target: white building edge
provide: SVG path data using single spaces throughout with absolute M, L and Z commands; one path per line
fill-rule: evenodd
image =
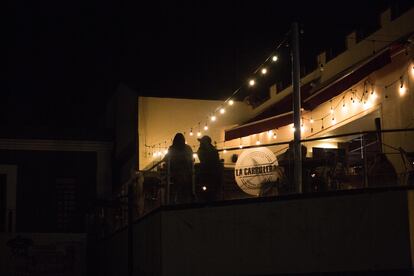
M 380 17 L 381 28 L 361 41 L 356 41 L 356 34 L 352 33 L 346 37 L 347 50 L 327 62 L 325 52 L 317 57 L 320 67 L 301 79 L 301 86 L 308 84 L 309 91 L 302 91 L 303 122 L 302 139 L 312 138 L 351 132 L 375 130 L 374 118 L 380 118 L 382 129 L 414 128 L 414 122 L 414 43 L 414 9 L 411 9 L 394 20 L 391 20 L 391 10 L 386 10 Z M 198 147 L 197 134 L 210 136 L 219 149 L 223 149 L 220 154 L 226 166 L 235 166 L 231 159 L 233 154 L 241 154 L 242 147 L 292 141 L 293 137 L 292 125 L 289 121 L 293 116 L 289 113 L 278 114 L 278 103 L 284 104 L 283 99 L 292 94 L 292 86 L 278 92 L 270 88 L 270 98 L 254 109 L 244 102 L 236 102 L 230 106 L 220 101 L 143 97 L 139 97 L 138 104 L 139 170 L 145 169 L 160 160 L 177 132 L 184 133 L 188 144 L 196 151 Z M 414 132 L 401 132 L 382 135 L 384 144 L 399 146 L 408 152 L 414 151 Z M 304 142 L 308 150 L 307 156 L 312 156 L 312 147 L 335 147 L 346 138 Z M 399 174 L 405 170 L 400 156 L 391 154 L 389 158 Z M 275 116 L 253 121 L 270 108 L 275 108 Z M 286 149 L 287 145 L 269 146 L 277 156 Z M 218 109 L 222 105 L 227 111 L 221 115 Z M 217 121 L 211 122 L 209 116 L 217 115 Z M 206 124 L 209 130 L 203 130 Z M 231 147 L 232 151 L 223 151 Z

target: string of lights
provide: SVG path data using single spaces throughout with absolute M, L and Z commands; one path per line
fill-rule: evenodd
M 407 93 L 406 82 L 408 82 L 408 75 L 411 73 L 414 78 L 414 62 L 410 61 L 408 65 L 402 70 L 399 78 L 386 84 L 372 83 L 368 77 L 363 83 L 363 87 L 362 92 L 355 88 L 349 88 L 346 92 L 331 98 L 329 101 L 330 105 L 329 112 L 328 112 L 317 118 L 312 117 L 312 111 L 306 111 L 302 109 L 303 114 L 301 120 L 301 131 L 305 131 L 305 122 L 309 122 L 310 126 L 310 133 L 314 132 L 313 124 L 319 121 L 321 122 L 321 131 L 324 129 L 330 119 L 332 125 L 336 125 L 336 113 L 338 108 L 342 105 L 342 111 L 345 113 L 349 106 L 355 106 L 362 105 L 364 110 L 371 107 L 373 101 L 379 97 L 377 92 L 378 88 L 384 88 L 384 99 L 388 98 L 387 89 L 396 84 L 399 83 L 399 94 L 401 98 Z M 266 74 L 267 70 L 263 73 L 263 69 L 268 69 L 264 66 L 269 59 L 276 63 L 278 57 L 274 54 L 269 57 L 255 70 L 253 74 L 257 73 L 260 70 L 262 74 Z M 217 120 L 215 113 L 219 112 L 221 114 L 225 113 L 224 105 L 218 107 L 210 118 L 212 122 Z M 224 104 L 232 105 L 234 103 L 232 99 L 242 87 L 241 85 L 239 88 L 235 90 L 231 96 L 224 101 Z M 268 136 L 277 139 L 278 129 L 277 129 L 267 131 Z M 161 143 L 158 143 L 159 147 L 159 150 L 153 153 L 152 156 L 162 156 Z M 201 122 L 198 122 L 198 129 L 196 136 L 201 136 Z M 255 83 L 255 79 L 250 79 L 248 84 L 253 87 Z M 225 141 L 221 141 L 217 142 L 223 144 L 223 153 L 226 152 Z M 257 135 L 256 145 L 260 145 L 262 143 Z M 193 127 L 190 127 L 190 136 L 194 136 Z M 207 121 L 204 126 L 205 132 L 209 129 Z M 239 148 L 242 149 L 243 147 L 240 137 L 239 144 Z M 285 38 L 279 45 L 278 48 L 285 42 Z M 152 146 L 146 146 L 154 149 L 156 144 Z M 166 154 L 166 150 L 167 146 L 165 146 L 164 154 Z M 295 130 L 292 126 L 292 131 L 296 131 Z
M 194 136 L 201 137 L 203 133 L 202 129 L 207 132 L 210 128 L 211 124 L 215 123 L 218 119 L 218 115 L 224 115 L 226 112 L 226 106 L 230 107 L 234 105 L 234 98 L 246 85 L 251 88 L 257 85 L 257 76 L 255 77 L 251 77 L 247 82 L 247 84 L 243 84 L 233 91 L 233 93 L 220 105 L 213 111 L 206 116 L 205 122 L 200 121 L 195 125 L 188 128 L 189 129 L 188 136 Z M 251 75 L 254 76 L 260 72 L 260 76 L 263 77 L 268 74 L 270 65 L 276 63 L 279 59 L 278 52 L 280 48 L 284 45 L 289 37 L 290 30 L 285 33 L 281 41 L 277 44 L 276 48 L 272 52 L 259 66 L 257 66 Z M 162 143 L 157 142 L 151 145 L 145 145 L 146 148 L 154 148 Z M 187 131 L 182 131 L 185 136 Z M 203 122 L 204 127 L 200 128 Z
M 386 84 L 376 84 L 370 81 L 369 78 L 363 81 L 363 89 L 351 88 L 337 96 L 333 97 L 329 100 L 329 111 L 317 118 L 312 118 L 312 110 L 307 112 L 301 116 L 301 131 L 305 132 L 305 121 L 309 123 L 310 134 L 314 133 L 313 125 L 317 122 L 321 122 L 320 132 L 326 129 L 324 128 L 330 126 L 337 124 L 336 117 L 337 111 L 340 106 L 342 108 L 342 112 L 346 113 L 350 105 L 354 107 L 362 106 L 365 111 L 374 105 L 373 103 L 379 96 L 377 92 L 378 88 L 384 88 L 384 93 L 383 98 L 388 100 L 387 89 L 396 84 L 399 83 L 398 87 L 398 93 L 400 97 L 404 97 L 407 92 L 407 88 L 408 76 L 411 74 L 414 79 L 414 61 L 409 65 L 403 68 L 401 76 L 397 79 Z M 277 139 L 278 128 L 267 131 L 268 137 L 272 137 L 274 140 Z M 261 145 L 260 136 L 259 134 L 253 134 L 257 139 L 255 143 L 257 145 Z M 223 148 L 223 153 L 227 153 L 225 141 L 221 141 Z M 243 148 L 241 138 L 239 138 L 239 149 Z M 292 126 L 291 129 L 293 133 L 296 129 Z M 302 112 L 306 111 L 302 107 Z M 341 121 L 343 121 L 350 118 L 346 118 Z M 329 125 L 329 118 L 331 123 Z

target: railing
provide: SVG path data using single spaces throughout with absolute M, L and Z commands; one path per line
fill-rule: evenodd
M 395 129 L 391 130 L 356 132 L 319 137 L 302 140 L 302 192 L 308 194 L 377 187 L 414 185 L 414 129 Z M 195 164 L 193 168 L 192 195 L 191 203 L 275 196 L 281 196 L 289 194 L 297 194 L 293 181 L 294 169 L 291 142 L 274 142 L 255 146 L 227 148 L 225 154 L 223 149 L 219 150 L 222 158 L 228 160 L 231 155 L 233 160 L 222 164 L 220 175 L 214 197 L 205 197 L 209 190 L 200 179 L 199 164 Z M 148 170 L 138 172 L 132 182 L 126 183 L 118 196 L 120 203 L 114 217 L 113 230 L 127 225 L 127 215 L 128 207 L 127 186 L 132 184 L 133 218 L 136 219 L 164 205 L 187 203 L 176 201 L 172 198 L 171 187 L 181 184 L 171 182 L 169 165 L 168 161 L 161 161 Z

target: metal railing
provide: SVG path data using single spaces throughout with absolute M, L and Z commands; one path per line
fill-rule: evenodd
M 113 229 L 118 229 L 127 225 L 128 217 L 128 185 L 132 185 L 132 193 L 133 219 L 139 218 L 161 206 L 185 203 L 195 203 L 199 202 L 229 200 L 297 194 L 294 181 L 294 171 L 292 147 L 292 142 L 284 142 L 270 143 L 252 146 L 227 148 L 225 153 L 219 149 L 222 158 L 228 160 L 226 156 L 231 155 L 236 158 L 229 162 L 222 163 L 221 171 L 214 197 L 205 197 L 208 191 L 200 178 L 199 164 L 194 164 L 192 172 L 192 198 L 190 202 L 179 202 L 172 197 L 172 187 L 181 183 L 172 183 L 169 162 L 165 159 L 156 163 L 147 170 L 137 172 L 136 177 L 132 177 L 130 182 L 124 184 L 118 197 L 120 204 L 115 210 Z M 303 154 L 302 167 L 302 193 L 316 193 L 377 187 L 414 185 L 414 129 L 393 129 L 391 130 L 356 132 L 305 139 L 301 140 Z M 241 152 L 248 150 L 259 150 L 264 147 L 274 154 L 276 161 L 271 172 L 264 176 L 255 168 L 261 165 L 256 163 L 251 169 L 255 172 L 245 177 L 256 180 L 249 183 L 253 185 L 250 190 L 238 183 L 236 170 Z

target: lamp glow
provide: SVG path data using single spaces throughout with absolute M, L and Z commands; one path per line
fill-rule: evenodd
M 261 71 L 261 72 L 263 75 L 267 74 L 267 69 L 265 68 L 264 67 Z
M 214 122 L 215 120 L 216 122 L 216 115 L 215 117 L 214 115 L 210 117 L 210 120 Z
M 224 114 L 225 113 L 225 109 L 223 108 L 220 109 L 220 114 Z
M 204 127 L 205 132 L 206 131 L 208 130 L 208 126 L 206 124 Z
M 229 100 L 228 103 L 228 105 L 232 106 L 234 103 L 234 101 L 233 100 Z
M 278 60 L 278 56 L 276 55 L 275 54 L 272 58 L 272 61 L 275 62 Z
M 406 93 L 406 87 L 403 85 L 401 85 L 399 89 L 399 92 L 400 96 L 404 96 Z
M 254 86 L 255 85 L 255 81 L 256 80 L 252 79 L 250 80 L 249 81 L 249 86 Z

